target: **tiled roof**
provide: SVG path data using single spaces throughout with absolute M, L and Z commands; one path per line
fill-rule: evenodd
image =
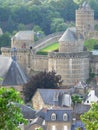
M 69 94 L 74 92 L 74 91 L 73 87 L 72 89 L 40 89 L 36 90 L 40 93 L 40 95 L 42 98 L 45 104 L 51 105 L 55 105 L 62 106 L 62 98 L 63 94 L 68 94 L 69 92 Z M 57 96 L 57 97 L 54 96 L 58 95 Z
M 0 78 L 2 78 L 2 80 L 0 80 L 0 85 L 4 86 L 15 85 L 22 85 L 27 82 L 27 78 L 23 71 L 18 64 L 18 63 L 11 58 L 9 57 L 0 56 Z
M 73 42 L 77 40 L 77 38 L 75 34 L 76 31 L 75 28 L 70 29 L 72 28 L 68 28 L 64 33 L 60 39 L 59 38 L 59 42 L 72 41 Z
M 55 113 L 56 115 L 56 121 L 61 121 L 59 122 L 64 121 L 63 116 L 65 113 L 68 115 L 68 120 L 66 121 L 71 121 L 72 119 L 72 110 L 60 109 L 50 109 L 49 111 L 48 109 L 45 117 L 45 121 L 52 121 L 51 118 L 52 113 Z
M 35 117 L 35 113 L 37 112 L 30 107 L 26 105 L 23 105 L 15 103 L 17 107 L 18 106 L 20 108 L 23 115 L 25 119 L 34 119 Z
M 89 105 L 77 104 L 76 104 L 74 108 L 76 114 L 83 114 L 83 113 L 88 111 L 90 108 L 90 106 Z
M 79 36 L 77 35 L 76 28 L 74 27 L 71 28 L 68 28 L 64 33 L 59 40 L 59 42 L 71 42 L 72 43 L 78 40 L 79 39 L 83 39 L 83 37 L 80 33 Z

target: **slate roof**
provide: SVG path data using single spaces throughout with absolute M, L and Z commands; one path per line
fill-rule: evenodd
M 0 85 L 5 86 L 14 85 L 12 86 L 17 85 L 22 85 L 27 82 L 27 78 L 25 74 L 16 61 L 15 62 L 12 58 L 8 57 L 0 56 L 0 78 L 2 78 L 2 80 L 0 80 Z
M 83 89 L 87 87 L 87 85 L 85 81 L 82 81 L 78 82 L 75 86 L 75 88 Z
M 59 40 L 59 42 L 71 42 L 72 43 L 78 40 L 77 33 L 76 32 L 76 28 L 74 27 L 70 28 L 68 28 L 64 33 Z M 82 39 L 83 39 L 83 36 L 81 34 L 79 38 Z
M 76 104 L 74 108 L 76 114 L 82 114 L 86 112 L 90 109 L 90 106 L 89 105 L 77 104 Z
M 43 119 L 45 118 L 45 113 L 47 113 L 43 110 L 45 109 L 40 109 L 42 110 L 36 111 L 36 117 L 39 117 Z
M 59 106 L 62 105 L 62 94 L 66 93 L 67 95 L 68 93 L 70 94 L 74 92 L 74 89 L 72 88 L 71 89 L 38 89 L 37 91 L 39 92 L 41 97 L 42 97 L 43 101 L 45 104 L 48 104 L 48 105 L 58 105 Z M 56 94 L 58 95 L 57 97 L 55 97 Z M 59 96 L 59 100 L 58 100 L 58 96 Z M 55 99 L 54 99 L 55 98 Z M 57 99 L 56 98 L 57 98 Z M 57 102 L 56 101 L 57 101 Z
M 64 109 L 49 109 L 51 110 L 47 110 L 47 112 L 45 116 L 45 121 L 52 121 L 51 118 L 52 113 L 55 113 L 56 115 L 56 121 L 63 122 L 64 121 L 65 122 L 63 119 L 63 115 L 66 113 L 68 116 L 68 121 L 67 119 L 68 122 L 72 120 L 72 110 L 68 109 L 70 110 L 66 109 L 68 110 Z
M 17 33 L 16 34 L 13 38 L 20 40 L 33 40 L 34 34 L 34 32 L 29 30 L 30 31 L 20 31 Z
M 43 121 L 45 120 L 39 117 L 38 117 L 32 121 L 30 125 L 39 124 L 41 127 L 43 125 Z
M 20 108 L 23 115 L 25 119 L 33 119 L 37 116 L 35 116 L 36 111 L 30 107 L 29 106 L 16 103 L 15 102 L 16 106 L 18 106 Z

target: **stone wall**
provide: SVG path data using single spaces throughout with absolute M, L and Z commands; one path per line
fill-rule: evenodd
M 63 42 L 58 43 L 60 44 L 59 48 L 59 52 L 64 53 L 68 53 L 79 52 L 83 51 L 83 41 L 81 40 L 77 40 L 79 41 L 65 42 L 67 43 Z
M 89 32 L 88 35 L 88 39 L 91 38 L 89 39 L 94 39 L 98 40 L 98 31 L 91 31 L 93 32 Z
M 15 56 L 17 61 L 20 65 L 25 71 L 25 72 L 29 73 L 30 70 L 38 71 L 42 71 L 46 70 L 47 72 L 48 68 L 48 59 L 47 55 L 40 55 L 32 54 L 31 50 L 29 49 L 22 49 L 24 48 L 20 49 L 17 49 L 17 50 L 16 54 L 13 54 L 13 52 L 12 53 L 10 48 L 2 48 L 2 55 L 5 56 L 9 56 L 13 57 L 13 55 Z
M 54 57 L 50 56 L 49 58 L 49 62 L 48 67 L 49 71 L 54 70 L 58 73 L 57 74 L 61 75 L 64 82 L 62 83 L 67 86 L 72 86 L 76 83 L 74 82 L 80 81 L 84 81 L 89 78 L 89 58 L 85 53 L 83 58 L 83 56 L 81 56 L 79 57 L 77 52 L 77 56 L 68 56 L 70 57 L 61 56 L 63 57 L 59 56 L 56 57 L 52 56 Z
M 31 60 L 31 64 L 30 68 L 35 71 L 45 71 L 46 70 L 47 72 L 48 68 L 48 57 L 43 55 L 34 55 L 30 58 L 33 58 Z
M 14 47 L 18 49 L 19 48 L 25 48 L 29 49 L 31 45 L 32 46 L 34 43 L 34 41 L 28 40 L 30 41 L 26 40 L 21 40 L 17 39 L 15 40 L 11 40 L 11 48 L 15 48 Z
M 86 37 L 86 34 L 90 31 L 94 31 L 94 12 L 91 8 L 90 10 L 90 7 L 82 7 L 77 10 L 76 11 L 76 29 L 83 34 L 84 37 Z
M 91 72 L 97 74 L 98 74 L 98 56 L 96 55 L 95 55 L 91 57 L 90 60 L 90 64 Z
M 35 51 L 36 52 L 45 47 L 48 45 L 50 45 L 55 42 L 58 42 L 59 38 L 62 36 L 63 32 L 59 32 L 59 33 L 50 34 L 50 35 L 43 39 L 36 42 L 35 43 L 33 47 L 33 48 Z
M 45 105 L 42 98 L 41 97 L 39 92 L 37 91 L 33 97 L 32 100 L 32 105 L 35 110 L 39 110 L 43 108 L 44 106 L 45 108 Z

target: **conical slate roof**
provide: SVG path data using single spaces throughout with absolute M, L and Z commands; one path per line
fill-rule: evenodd
M 21 69 L 17 62 L 12 59 L 13 58 L 8 57 L 0 56 L 0 79 L 2 78 L 2 80 L 0 80 L 0 81 L 0 85 L 4 86 L 15 85 L 22 85 L 27 82 L 27 78 L 23 71 L 22 69 L 21 71 Z
M 75 41 L 77 40 L 76 32 L 76 29 L 74 28 L 68 28 L 64 33 L 60 39 L 59 38 L 59 42 L 63 42 L 70 41 L 68 42 L 72 41 L 70 42 Z

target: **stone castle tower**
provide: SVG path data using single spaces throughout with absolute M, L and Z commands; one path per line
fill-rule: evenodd
M 39 55 L 36 53 L 39 49 L 40 46 L 44 48 L 45 46 L 45 44 L 41 43 L 34 45 L 34 35 L 32 31 L 25 31 L 17 33 L 13 38 L 12 36 L 11 48 L 2 48 L 2 55 L 7 56 L 12 56 L 12 55 L 16 56 L 17 60 L 17 61 L 23 68 L 26 72 L 30 72 L 32 70 L 33 72 L 44 71 L 44 70 L 49 71 L 55 70 L 58 75 L 59 73 L 62 77 L 65 86 L 73 86 L 76 82 L 83 81 L 84 81 L 89 78 L 89 67 L 90 65 L 93 69 L 93 73 L 94 73 L 98 74 L 98 56 L 96 56 L 96 58 L 92 55 L 93 58 L 92 59 L 90 54 L 89 56 L 89 52 L 85 51 L 83 45 L 84 39 L 88 38 L 90 35 L 90 38 L 94 37 L 95 35 L 98 40 L 98 32 L 94 32 L 94 12 L 86 2 L 84 2 L 82 6 L 77 10 L 76 11 L 76 27 L 70 28 L 67 29 L 64 33 L 59 40 L 59 48 L 58 52 L 51 52 L 47 55 Z M 33 49 L 37 48 L 36 50 Z M 48 41 L 47 38 L 46 41 Z M 53 42 L 55 42 L 54 39 Z
M 53 52 L 49 54 L 49 71 L 54 70 L 59 74 L 61 75 L 64 82 L 64 85 L 69 86 L 73 86 L 76 82 L 83 81 L 84 81 L 89 78 L 89 53 L 84 51 L 83 50 L 83 42 L 84 40 L 82 35 L 78 36 L 75 28 L 68 28 L 59 40 L 59 52 Z
M 92 10 L 87 2 L 85 2 L 81 5 L 83 6 L 79 6 L 81 7 L 77 10 L 76 11 L 76 26 L 77 32 L 81 33 L 84 37 L 84 38 L 88 37 L 88 33 L 92 32 L 93 30 L 94 32 L 94 10 Z

